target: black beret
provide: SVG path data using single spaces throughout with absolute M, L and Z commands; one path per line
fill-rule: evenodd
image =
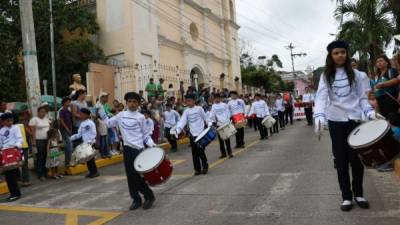
M 338 40 L 331 42 L 327 47 L 327 51 L 330 52 L 334 49 L 337 48 L 343 48 L 347 50 L 348 50 L 349 46 L 347 42 L 342 40 Z
M 149 110 L 145 109 L 141 110 L 141 113 L 144 114 L 150 115 L 151 114 Z
M 14 118 L 12 113 L 8 112 L 7 112 L 3 114 L 2 114 L 0 118 L 1 118 L 1 120 L 13 119 Z
M 261 97 L 261 94 L 260 93 L 256 93 L 255 96 L 256 97 Z
M 230 95 L 235 94 L 233 95 L 238 95 L 237 91 L 232 91 L 231 90 Z
M 138 93 L 134 92 L 129 92 L 127 93 L 126 93 L 124 97 L 125 101 L 130 100 L 137 100 L 139 103 L 141 98 L 140 95 Z
M 187 99 L 191 99 L 195 100 L 196 98 L 195 94 L 188 94 L 184 97 Z
M 85 114 L 88 115 L 92 114 L 90 113 L 92 112 L 88 109 L 86 108 L 82 108 L 81 107 L 80 112 Z

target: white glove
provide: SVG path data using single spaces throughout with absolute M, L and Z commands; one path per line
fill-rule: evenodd
M 325 118 L 323 117 L 316 117 L 314 120 L 314 131 L 316 135 L 320 136 L 324 129 L 325 123 Z
M 376 112 L 374 111 L 370 111 L 369 113 L 368 111 L 367 118 L 370 120 L 376 120 L 377 118 Z

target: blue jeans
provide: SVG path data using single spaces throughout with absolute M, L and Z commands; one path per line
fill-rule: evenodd
M 65 163 L 66 166 L 70 165 L 70 163 L 72 155 L 72 142 L 70 140 L 70 134 L 64 129 L 60 129 L 60 130 L 64 144 Z
M 100 143 L 100 153 L 102 157 L 107 156 L 111 155 L 110 154 L 108 147 L 108 143 L 107 139 L 108 139 L 107 135 L 101 135 L 99 139 Z

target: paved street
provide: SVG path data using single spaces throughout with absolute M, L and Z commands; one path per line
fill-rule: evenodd
M 246 130 L 246 149 L 236 150 L 234 159 L 219 160 L 218 142 L 213 142 L 207 151 L 211 168 L 209 174 L 193 177 L 191 155 L 188 146 L 183 146 L 178 153 L 169 154 L 174 164 L 174 175 L 170 181 L 161 186 L 154 188 L 157 200 L 153 209 L 146 211 L 141 209 L 134 211 L 127 210 L 131 202 L 128 192 L 124 170 L 122 164 L 100 169 L 101 177 L 89 180 L 79 176 L 67 177 L 60 181 L 49 181 L 37 184 L 29 188 L 23 189 L 23 198 L 12 204 L 0 203 L 0 224 L 36 225 L 77 224 L 128 224 L 151 225 L 162 224 L 166 225 L 229 224 L 247 224 L 320 225 L 328 224 L 341 225 L 349 224 L 376 225 L 400 225 L 400 181 L 392 173 L 380 174 L 373 170 L 367 170 L 365 180 L 365 195 L 371 204 L 371 210 L 363 210 L 356 207 L 353 211 L 345 213 L 340 211 L 339 206 L 341 200 L 336 177 L 336 172 L 333 167 L 330 149 L 331 144 L 327 132 L 318 143 L 311 127 L 305 126 L 305 122 L 301 121 L 264 141 L 258 141 L 258 134 L 251 129 Z

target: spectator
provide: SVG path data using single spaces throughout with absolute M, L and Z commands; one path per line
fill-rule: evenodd
M 101 120 L 97 120 L 97 130 L 99 135 L 100 153 L 102 158 L 112 157 L 109 151 L 107 140 L 108 130 L 106 124 Z M 106 106 L 106 105 L 108 101 L 108 93 L 102 92 L 99 97 L 99 99 L 95 106 L 97 110 L 97 112 L 100 111 L 104 111 L 99 115 L 106 115 L 111 116 L 110 112 L 107 113 Z
M 71 103 L 71 99 L 68 97 L 64 97 L 62 100 L 62 107 L 59 114 L 61 116 L 59 117 L 60 123 L 60 131 L 64 145 L 65 163 L 65 167 L 69 167 L 71 162 L 72 150 L 72 144 L 69 137 L 72 135 L 72 114 L 70 110 Z
M 144 97 L 144 95 L 143 90 L 139 90 L 140 102 L 141 105 L 146 101 Z
M 162 96 L 163 97 L 164 97 L 164 93 L 165 91 L 163 87 L 164 80 L 162 78 L 160 79 L 159 80 L 159 85 L 158 83 L 157 88 L 156 97 Z
M 73 118 L 73 125 L 72 134 L 76 134 L 80 125 L 80 124 L 82 121 L 80 110 L 83 108 L 88 108 L 87 102 L 85 101 L 86 97 L 86 91 L 84 90 L 77 90 L 75 96 L 76 96 L 76 100 L 72 102 L 72 106 L 71 110 Z
M 32 146 L 36 147 L 37 151 L 36 156 L 37 160 L 36 162 L 36 166 L 38 177 L 41 181 L 45 180 L 47 176 L 47 171 L 45 165 L 46 165 L 47 147 L 47 133 L 50 127 L 50 120 L 46 117 L 47 113 L 44 107 L 38 107 L 38 115 L 30 120 L 29 125 L 32 131 Z
M 60 152 L 59 143 L 58 130 L 54 129 L 50 129 L 47 133 L 48 138 L 47 147 L 46 145 L 47 155 L 46 164 L 46 168 L 50 169 L 50 178 L 55 179 L 59 179 L 63 177 L 58 173 L 58 168 L 60 164 L 60 153 L 63 154 Z
M 154 82 L 154 79 L 152 78 L 150 78 L 150 80 L 148 84 L 146 86 L 145 90 L 147 93 L 148 101 L 150 102 L 152 98 L 157 96 L 157 86 Z
M 184 86 L 184 82 L 182 81 L 180 82 L 179 93 L 179 97 L 180 99 L 184 99 L 184 91 L 185 93 L 184 89 L 185 91 Z
M 173 97 L 175 97 L 175 91 L 173 87 L 173 86 L 172 82 L 171 84 L 169 84 L 167 92 L 167 96 L 168 98 Z

